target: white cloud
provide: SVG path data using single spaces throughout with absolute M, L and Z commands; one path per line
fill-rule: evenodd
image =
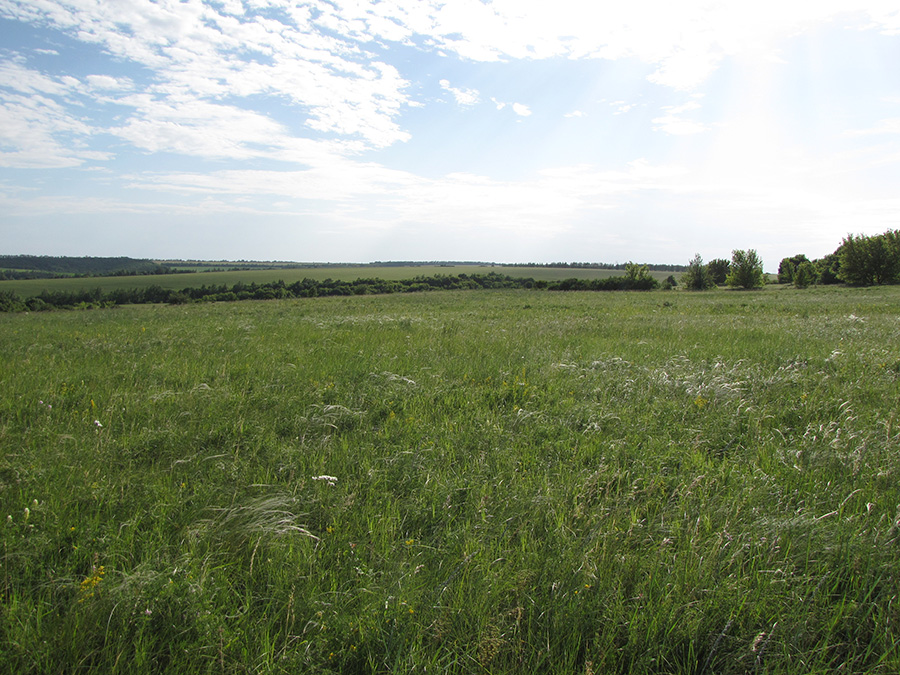
M 85 78 L 88 85 L 92 89 L 96 90 L 117 91 L 130 90 L 134 87 L 132 81 L 128 78 L 117 78 L 106 75 L 90 75 Z
M 667 0 L 636 0 L 626 3 L 595 3 L 587 5 L 581 0 L 495 0 L 486 3 L 479 0 L 389 0 L 368 4 L 357 0 L 338 0 L 320 6 L 324 14 L 315 20 L 356 39 L 408 42 L 419 34 L 441 49 L 454 52 L 466 59 L 480 61 L 560 57 L 573 58 L 635 58 L 656 68 L 649 78 L 656 83 L 685 91 L 699 87 L 726 57 L 749 52 L 776 58 L 775 43 L 784 37 L 842 15 L 856 17 L 856 24 L 891 35 L 900 34 L 900 16 L 891 0 L 822 0 L 816 3 L 788 3 L 765 0 L 756 3 L 718 2 L 690 0 L 674 3 Z
M 580 110 L 575 110 L 565 114 L 564 117 L 569 118 L 573 118 L 586 117 L 586 113 Z
M 524 117 L 531 116 L 532 112 L 529 106 L 519 103 L 513 103 L 512 108 L 516 115 Z
M 478 103 L 480 94 L 477 90 L 465 88 L 455 88 L 450 86 L 450 82 L 443 78 L 439 83 L 441 88 L 452 93 L 456 101 L 456 103 L 464 107 L 470 107 Z
M 0 87 L 11 89 L 26 94 L 33 94 L 64 95 L 70 93 L 73 84 L 78 84 L 74 78 L 52 78 L 38 71 L 29 68 L 15 59 L 0 63 Z
M 608 104 L 612 107 L 617 108 L 613 114 L 616 115 L 625 114 L 636 106 L 636 104 L 630 104 L 623 101 L 615 101 Z
M 235 1 L 219 8 L 196 1 L 162 0 L 156 3 L 72 3 L 55 0 L 28 3 L 4 0 L 0 4 L 0 15 L 24 20 L 49 21 L 85 42 L 98 44 L 115 56 L 143 65 L 153 71 L 155 81 L 151 89 L 156 95 L 189 92 L 198 100 L 263 95 L 278 97 L 291 102 L 300 114 L 305 111 L 307 125 L 315 131 L 356 138 L 373 148 L 383 147 L 408 138 L 395 121 L 406 100 L 406 82 L 395 68 L 362 51 L 349 37 L 329 36 L 312 24 L 308 8 L 292 6 L 289 18 L 273 19 L 269 13 L 246 15 Z M 280 6 L 280 1 L 257 4 L 262 8 Z M 379 24 L 382 33 L 387 26 Z
M 705 124 L 692 120 L 681 117 L 681 113 L 692 111 L 700 108 L 700 105 L 693 100 L 687 103 L 679 106 L 663 106 L 665 114 L 652 120 L 654 130 L 658 131 L 662 131 L 671 135 L 690 135 L 703 132 L 708 128 Z
M 0 149 L 0 166 L 15 168 L 60 168 L 78 166 L 89 160 L 109 160 L 109 154 L 89 150 L 84 140 L 93 133 L 91 127 L 69 113 L 66 108 L 51 98 L 35 94 L 28 96 L 17 93 L 0 93 Z

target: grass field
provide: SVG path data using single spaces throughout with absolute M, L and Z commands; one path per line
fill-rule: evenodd
M 106 292 L 120 289 L 143 288 L 156 285 L 168 290 L 180 290 L 190 287 L 210 286 L 275 282 L 281 280 L 288 284 L 307 278 L 320 281 L 327 279 L 352 281 L 361 278 L 378 278 L 386 280 L 410 279 L 417 276 L 423 276 L 497 273 L 514 277 L 524 277 L 551 281 L 571 278 L 590 279 L 625 275 L 623 270 L 535 267 L 510 267 L 486 265 L 422 265 L 418 266 L 360 266 L 224 271 L 181 274 L 50 279 L 15 280 L 0 281 L 0 291 L 9 291 L 23 298 L 35 297 L 42 292 L 66 291 L 75 292 L 99 288 Z M 652 276 L 661 281 L 672 273 L 666 272 L 651 272 Z
M 0 525 L 2 532 L 0 670 L 13 673 L 900 673 L 900 419 L 900 288 L 895 288 L 625 293 L 479 291 L 172 306 L 148 305 L 103 310 L 0 315 Z

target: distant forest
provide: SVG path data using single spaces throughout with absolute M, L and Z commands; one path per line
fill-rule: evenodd
M 179 270 L 145 259 L 134 259 L 126 257 L 65 257 L 22 255 L 0 255 L 0 280 L 55 278 L 101 276 L 128 276 L 177 273 Z
M 555 262 L 546 264 L 532 263 L 492 263 L 472 261 L 378 261 L 367 263 L 305 263 L 285 261 L 225 261 L 175 260 L 158 261 L 125 257 L 70 257 L 19 255 L 0 255 L 0 281 L 5 280 L 78 277 L 127 276 L 202 272 L 206 271 L 348 267 L 404 267 L 447 266 L 545 267 L 553 268 L 625 270 L 629 263 Z M 656 264 L 647 264 L 647 270 L 654 271 L 681 272 L 686 271 L 686 265 Z

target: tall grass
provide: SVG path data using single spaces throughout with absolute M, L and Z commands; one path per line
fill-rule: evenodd
M 900 434 L 896 417 L 900 368 L 898 289 L 574 295 L 516 291 L 319 299 L 0 316 L 0 510 L 3 550 L 0 662 L 8 672 L 478 672 L 667 673 L 898 672 L 897 625 Z

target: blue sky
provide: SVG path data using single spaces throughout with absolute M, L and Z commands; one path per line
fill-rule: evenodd
M 564 0 L 207 0 L 0 0 L 0 253 L 353 262 L 384 260 L 583 261 L 685 263 L 694 255 L 728 258 L 734 248 L 756 248 L 769 269 L 796 252 L 818 257 L 833 251 L 847 233 L 873 234 L 900 227 L 900 15 L 896 0 L 820 0 L 816 3 L 646 0 L 623 3 Z

